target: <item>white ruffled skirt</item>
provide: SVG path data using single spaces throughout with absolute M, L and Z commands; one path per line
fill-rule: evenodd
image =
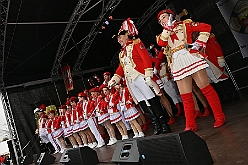
M 207 68 L 209 66 L 205 60 L 206 59 L 202 58 L 199 56 L 197 56 L 201 54 L 193 54 L 195 55 L 190 54 L 188 50 L 184 49 L 183 49 L 174 53 L 172 57 L 171 70 L 171 72 L 175 81 L 180 80 L 195 73 L 200 70 Z

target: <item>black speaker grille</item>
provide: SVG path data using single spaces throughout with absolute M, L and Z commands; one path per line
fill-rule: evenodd
M 177 139 L 180 137 L 173 135 L 175 136 L 167 136 L 166 138 L 162 138 L 158 136 L 154 138 L 139 140 L 138 146 L 141 160 L 142 161 L 144 165 L 152 165 L 150 164 L 163 165 L 167 164 L 170 165 L 178 165 L 187 164 L 184 153 L 181 146 L 180 141 Z

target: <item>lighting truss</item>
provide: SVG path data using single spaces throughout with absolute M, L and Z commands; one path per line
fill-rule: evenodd
M 19 138 L 16 127 L 13 116 L 11 108 L 8 97 L 7 91 L 4 88 L 1 92 L 1 98 L 6 119 L 9 130 L 10 135 L 13 148 L 17 164 L 19 165 L 21 160 L 23 160 L 24 159 L 22 150 Z
M 104 19 L 109 17 L 114 10 L 119 4 L 122 1 L 120 0 L 110 0 L 103 10 L 101 14 L 98 17 L 97 22 L 95 22 L 95 23 L 87 36 L 83 46 L 82 47 L 81 52 L 80 50 L 79 55 L 73 68 L 73 71 L 79 71 L 82 69 L 80 68 L 89 49 L 95 38 L 98 33 L 99 27 Z
M 85 12 L 85 11 L 91 0 L 79 0 L 79 1 L 72 14 L 62 37 L 58 48 L 53 66 L 51 73 L 51 77 L 52 76 L 58 75 L 58 71 L 60 66 L 61 61 L 64 55 L 65 50 L 70 39 L 75 28 L 79 21 L 81 17 Z
M 4 86 L 3 78 L 4 62 L 4 57 L 5 41 L 7 25 L 8 12 L 9 10 L 10 0 L 1 0 L 0 3 L 0 88 L 1 90 Z

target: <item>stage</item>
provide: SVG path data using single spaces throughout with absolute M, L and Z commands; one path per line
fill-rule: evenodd
M 214 165 L 226 165 L 243 164 L 248 165 L 248 137 L 247 139 L 248 131 L 248 97 L 244 96 L 243 100 L 237 101 L 236 102 L 223 104 L 223 110 L 227 118 L 225 125 L 219 128 L 213 128 L 214 118 L 213 120 L 213 115 L 197 119 L 198 128 L 198 132 L 195 133 L 200 137 L 206 142 L 214 162 Z M 100 164 L 111 165 L 111 160 L 115 149 L 115 145 L 111 146 L 105 146 L 98 149 L 94 149 L 97 153 L 100 162 Z M 185 120 L 183 116 L 176 117 L 176 122 L 173 124 L 171 126 L 173 132 L 171 134 L 179 133 L 183 131 L 184 127 Z M 146 136 L 150 136 L 153 132 L 153 128 L 150 124 L 148 128 L 145 132 Z M 55 154 L 56 159 L 54 165 L 58 165 L 60 160 L 61 154 Z M 132 134 L 129 134 L 129 138 L 133 136 Z

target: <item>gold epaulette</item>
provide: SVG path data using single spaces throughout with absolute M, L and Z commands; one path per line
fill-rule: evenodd
M 135 44 L 137 44 L 141 42 L 140 38 L 136 38 L 138 39 L 134 39 L 133 42 Z
M 185 19 L 187 20 L 183 20 L 183 23 L 187 23 L 194 22 L 190 19 Z

